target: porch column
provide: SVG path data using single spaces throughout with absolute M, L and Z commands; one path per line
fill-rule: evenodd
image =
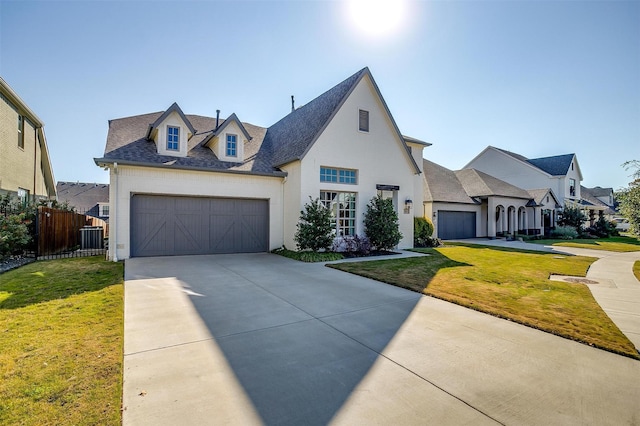
M 487 237 L 492 239 L 496 237 L 496 208 L 494 200 L 490 197 L 488 198 L 487 213 Z

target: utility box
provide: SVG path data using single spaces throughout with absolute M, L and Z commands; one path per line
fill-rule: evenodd
M 99 226 L 86 226 L 80 229 L 81 235 L 81 249 L 103 249 L 103 227 Z

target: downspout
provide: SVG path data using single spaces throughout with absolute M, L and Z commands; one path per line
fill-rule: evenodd
M 33 172 L 34 176 L 33 191 L 33 201 L 35 204 L 36 200 L 36 196 L 37 190 L 36 192 L 37 176 L 37 148 L 38 144 L 37 129 L 35 125 L 34 126 L 34 167 Z
M 110 251 L 113 246 L 113 256 L 112 260 L 115 262 L 118 262 L 117 253 L 117 218 L 118 216 L 117 211 L 117 207 L 118 185 L 117 187 L 118 166 L 117 162 L 114 162 L 113 171 L 114 176 L 113 179 L 113 192 L 114 196 L 110 198 L 110 212 L 112 211 L 116 214 L 112 216 L 112 218 L 114 223 L 113 224 L 109 239 Z
M 285 245 L 285 195 L 285 184 L 287 181 L 288 175 L 283 177 L 282 184 L 282 201 L 281 199 L 282 205 L 282 235 L 283 239 L 282 244 L 283 248 Z

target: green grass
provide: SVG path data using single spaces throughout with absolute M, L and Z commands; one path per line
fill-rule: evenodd
M 603 250 L 617 252 L 623 252 L 640 251 L 640 239 L 630 236 L 619 236 L 617 237 L 613 237 L 597 239 L 578 239 L 570 240 L 550 239 L 532 240 L 528 242 L 539 244 L 582 248 L 588 249 Z
M 332 252 L 323 252 L 301 251 L 294 251 L 282 248 L 284 249 L 277 249 L 272 251 L 272 253 L 296 260 L 306 262 L 323 262 L 339 260 L 344 258 L 343 254 Z
M 31 425 L 67 425 L 86 424 L 119 425 L 121 421 L 122 360 L 123 354 L 123 264 L 104 261 L 99 257 L 79 258 L 36 262 L 0 275 L 0 416 L 0 424 Z
M 426 257 L 334 264 L 329 267 L 371 278 L 426 294 L 571 339 L 627 356 L 640 359 L 634 346 L 601 309 L 585 285 L 548 280 L 550 274 L 585 276 L 589 265 L 596 259 L 582 256 L 561 256 L 551 253 L 520 251 L 484 246 L 453 245 L 434 249 L 415 250 L 430 254 Z

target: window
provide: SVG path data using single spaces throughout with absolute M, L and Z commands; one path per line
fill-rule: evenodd
M 574 168 L 574 165 L 572 161 L 571 165 L 571 169 L 573 172 Z
M 342 192 L 320 191 L 320 201 L 326 208 L 330 209 L 337 236 L 351 236 L 356 235 L 356 193 L 348 192 Z
M 28 204 L 29 198 L 29 190 L 24 189 L 22 188 L 18 188 L 17 193 L 17 195 L 19 199 L 22 206 L 26 206 Z
M 177 127 L 172 126 L 168 126 L 167 129 L 167 150 L 171 150 L 178 151 L 179 149 L 179 130 L 181 130 Z
M 236 135 L 228 134 L 226 137 L 226 156 L 231 157 L 236 157 L 237 155 L 237 137 Z
M 569 188 L 570 196 L 575 196 L 576 194 L 576 190 L 575 181 L 574 179 L 570 179 L 569 182 L 570 183 Z
M 349 184 L 357 184 L 357 170 L 322 167 L 320 169 L 320 182 L 340 183 Z
M 22 149 L 24 149 L 24 118 L 22 115 L 18 115 L 18 147 Z
M 99 204 L 99 216 L 104 217 L 108 217 L 109 215 L 109 204 Z
M 369 111 L 363 110 L 359 110 L 359 130 L 363 132 L 369 132 Z

